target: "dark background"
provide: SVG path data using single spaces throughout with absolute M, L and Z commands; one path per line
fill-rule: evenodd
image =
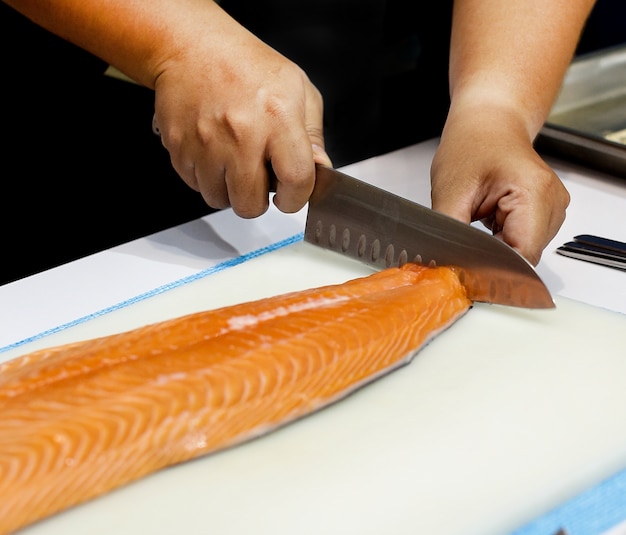
M 153 93 L 145 88 L 103 75 L 105 63 L 42 29 L 0 2 L 0 57 L 2 69 L 3 134 L 0 197 L 0 285 L 19 278 L 210 213 L 199 194 L 187 187 L 171 168 L 168 154 L 152 132 Z M 305 68 L 325 97 L 325 125 L 327 148 L 336 167 L 434 137 L 440 133 L 447 106 L 447 65 L 450 1 L 408 3 L 404 0 L 273 0 L 269 1 L 223 0 L 221 5 L 263 39 Z M 580 42 L 579 54 L 626 42 L 626 4 L 621 0 L 599 0 Z

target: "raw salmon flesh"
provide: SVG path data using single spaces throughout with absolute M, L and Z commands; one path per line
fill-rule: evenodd
M 180 317 L 122 333 L 30 353 L 0 365 L 0 534 L 7 534 L 152 473 L 160 469 L 246 441 L 335 402 L 372 380 L 410 361 L 423 344 L 449 326 L 472 306 L 453 269 L 406 264 L 341 284 L 306 290 Z

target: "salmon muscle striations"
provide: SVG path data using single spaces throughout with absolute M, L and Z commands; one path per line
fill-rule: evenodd
M 337 401 L 362 386 L 410 361 L 421 347 L 465 313 L 472 305 L 452 268 L 434 268 L 408 264 L 400 268 L 391 268 L 341 284 L 305 290 L 175 318 L 118 334 L 33 352 L 0 365 L 0 534 L 7 534 L 169 466 L 223 449 L 265 433 Z

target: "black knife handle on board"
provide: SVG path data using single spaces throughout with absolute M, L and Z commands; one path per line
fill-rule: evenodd
M 626 243 L 610 239 L 591 235 L 585 234 L 581 235 L 575 236 L 574 240 L 581 243 L 604 250 L 613 252 L 619 255 L 626 257 Z
M 573 241 L 568 242 L 557 248 L 556 252 L 564 256 L 604 266 L 626 271 L 626 243 L 592 235 L 581 235 L 575 236 Z

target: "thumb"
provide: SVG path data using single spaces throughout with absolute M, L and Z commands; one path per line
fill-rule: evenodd
M 311 84 L 306 100 L 305 115 L 305 126 L 312 148 L 314 162 L 331 167 L 332 167 L 332 162 L 325 149 L 323 130 L 323 99 L 320 92 Z
M 468 200 L 461 198 L 447 188 L 440 188 L 434 183 L 431 190 L 431 208 L 436 211 L 468 224 L 472 222 L 472 208 L 471 204 Z
M 330 167 L 334 166 L 330 158 L 323 147 L 317 144 L 312 144 L 313 156 L 314 162 Z

